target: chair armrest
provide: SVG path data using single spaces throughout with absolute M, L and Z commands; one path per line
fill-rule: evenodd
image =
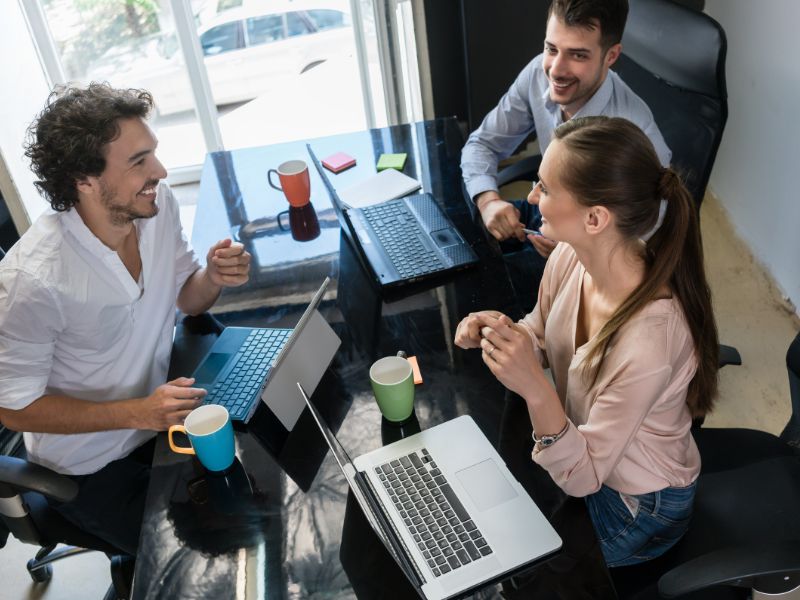
M 538 179 L 538 171 L 542 158 L 540 154 L 523 158 L 504 168 L 497 174 L 497 183 L 498 187 L 508 184 L 515 181 L 524 180 L 530 181 Z
M 719 344 L 719 354 L 718 365 L 720 368 L 727 365 L 741 365 L 742 363 L 741 357 L 738 351 L 735 347 Z
M 776 594 L 788 591 L 798 586 L 800 578 L 800 540 L 763 545 L 728 548 L 708 553 L 691 560 L 667 572 L 659 579 L 658 588 L 660 595 L 667 598 L 676 597 L 713 586 L 724 585 L 757 589 L 763 593 Z
M 77 483 L 67 477 L 40 465 L 32 463 L 18 458 L 6 456 L 0 456 L 0 486 L 5 484 L 20 493 L 29 491 L 37 492 L 60 502 L 67 502 L 75 498 L 79 489 Z

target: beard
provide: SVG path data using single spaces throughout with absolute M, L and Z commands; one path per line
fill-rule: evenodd
M 101 201 L 103 205 L 108 211 L 111 224 L 115 226 L 122 226 L 131 223 L 136 219 L 151 218 L 157 215 L 159 210 L 158 205 L 154 202 L 150 205 L 137 206 L 136 198 L 130 202 L 124 203 L 119 201 L 116 188 L 110 187 L 106 183 L 101 181 Z M 154 187 L 159 183 L 155 181 L 145 185 L 143 189 Z

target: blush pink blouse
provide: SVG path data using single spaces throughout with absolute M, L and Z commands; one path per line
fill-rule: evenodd
M 626 494 L 642 494 L 670 487 L 684 487 L 695 481 L 700 469 L 699 452 L 690 433 L 691 415 L 686 400 L 688 386 L 696 371 L 697 362 L 691 335 L 680 306 L 675 299 L 660 299 L 649 304 L 618 331 L 607 352 L 603 366 L 594 385 L 581 372 L 589 343 L 575 348 L 575 337 L 581 291 L 585 270 L 570 246 L 561 243 L 548 259 L 540 287 L 537 306 L 521 322 L 530 332 L 538 358 L 544 367 L 550 367 L 558 394 L 570 422 L 567 433 L 550 447 L 533 450 L 533 460 L 547 470 L 558 485 L 569 495 L 580 497 L 593 493 L 603 484 Z

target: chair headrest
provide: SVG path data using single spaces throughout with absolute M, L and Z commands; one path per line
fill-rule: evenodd
M 786 359 L 787 367 L 796 377 L 800 378 L 800 333 L 798 333 L 792 343 L 791 343 L 787 352 Z
M 623 52 L 644 68 L 673 85 L 716 98 L 726 98 L 724 63 L 727 45 L 724 31 L 716 21 L 705 14 L 667 0 L 635 0 L 630 3 L 629 14 L 622 42 Z

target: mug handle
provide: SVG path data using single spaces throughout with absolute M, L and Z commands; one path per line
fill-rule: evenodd
M 285 210 L 278 213 L 277 218 L 277 223 L 280 230 L 285 231 L 290 231 L 290 226 L 285 228 L 281 221 L 281 217 L 284 215 L 289 215 L 289 210 Z
M 176 445 L 173 440 L 173 434 L 176 430 L 185 434 L 187 429 L 182 425 L 173 425 L 169 427 L 168 434 L 168 440 L 171 450 L 177 453 L 194 455 L 196 454 L 195 450 L 191 447 L 184 447 Z
M 274 173 L 279 176 L 278 171 L 275 169 L 269 169 L 267 174 L 268 184 L 273 188 L 279 191 L 283 192 L 282 188 L 278 185 L 276 185 L 272 182 L 271 177 L 272 173 Z

